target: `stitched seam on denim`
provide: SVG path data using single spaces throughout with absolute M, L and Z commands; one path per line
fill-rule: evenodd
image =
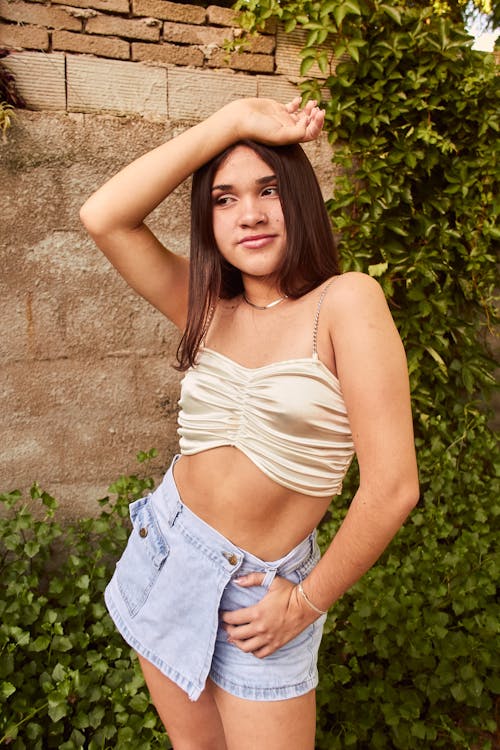
M 307 643 L 307 647 L 309 651 L 311 659 L 309 668 L 308 673 L 311 679 L 314 673 L 317 663 L 317 658 L 315 653 L 315 649 L 313 648 L 314 636 L 317 630 L 317 621 L 314 621 L 310 629 L 308 642 Z
M 155 526 L 155 531 L 158 535 L 162 541 L 165 547 L 165 550 L 167 557 L 170 552 L 170 546 L 165 535 L 162 530 L 160 521 L 157 514 L 154 506 L 154 502 L 149 502 L 148 507 L 153 519 Z M 151 496 L 148 496 L 148 501 Z
M 222 546 L 219 551 L 216 551 L 207 546 L 199 537 L 192 533 L 182 521 L 182 516 L 180 516 L 176 524 L 176 528 L 202 553 L 218 568 L 225 572 L 229 572 L 234 573 L 238 566 L 233 566 L 229 569 L 229 565 L 222 553 L 226 551 L 238 550 L 239 556 L 240 558 L 242 555 L 240 550 L 229 543 L 228 542 L 225 550 Z
M 114 622 L 117 628 L 126 642 L 134 649 L 144 657 L 153 663 L 165 674 L 170 678 L 189 695 L 194 691 L 198 696 L 204 687 L 196 684 L 185 675 L 172 667 L 163 659 L 142 643 L 127 625 L 121 614 L 110 593 L 108 591 L 106 597 L 106 604 Z
M 301 566 L 295 571 L 299 577 L 301 582 L 315 567 L 318 563 L 320 558 L 316 556 L 313 552 L 309 559 Z
M 217 641 L 217 637 L 219 626 L 219 613 L 221 601 L 225 590 L 230 581 L 231 572 L 224 570 L 225 575 L 217 582 L 220 587 L 216 601 L 214 624 L 212 623 L 213 629 L 210 633 L 210 637 L 208 643 L 205 660 L 198 676 L 199 681 L 202 682 L 202 674 L 206 677 L 210 674 Z
M 248 693 L 252 694 L 256 700 L 263 699 L 271 694 L 274 698 L 283 697 L 283 698 L 294 697 L 300 691 L 314 687 L 316 683 L 315 676 L 308 675 L 306 679 L 298 683 L 294 683 L 289 685 L 283 685 L 275 687 L 256 687 L 234 682 L 220 674 L 216 669 L 212 669 L 209 674 L 210 678 L 220 686 L 227 689 L 231 692 L 229 688 L 233 689 L 238 696 L 249 699 Z
M 146 546 L 142 551 L 147 558 L 148 563 L 153 570 L 147 579 L 147 583 L 138 588 L 140 596 L 134 596 L 127 590 L 120 566 L 121 559 L 126 552 L 126 547 L 116 567 L 116 582 L 117 586 L 131 618 L 136 616 L 146 603 L 157 581 L 164 564 L 170 553 L 170 548 L 168 542 L 163 534 L 152 504 L 148 502 L 150 495 L 138 501 L 137 510 L 134 514 L 133 531 L 129 538 L 127 545 L 132 544 L 141 544 L 137 533 L 138 520 L 142 512 L 146 521 L 150 523 L 153 528 L 152 537 L 146 542 Z M 161 557 L 161 565 L 156 565 L 154 560 L 158 553 Z M 152 556 L 152 552 L 157 553 Z

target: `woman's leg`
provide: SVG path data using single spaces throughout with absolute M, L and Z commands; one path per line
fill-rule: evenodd
M 185 692 L 143 657 L 139 656 L 141 666 L 152 700 L 165 727 L 175 750 L 227 750 L 223 726 L 220 714 L 213 695 L 212 685 L 210 681 L 198 700 L 194 702 L 190 700 Z
M 212 683 L 211 693 L 215 699 L 223 723 L 227 746 L 227 750 L 254 750 L 261 748 L 267 750 L 314 750 L 316 715 L 316 698 L 314 690 L 300 697 L 277 701 L 251 701 L 234 696 Z

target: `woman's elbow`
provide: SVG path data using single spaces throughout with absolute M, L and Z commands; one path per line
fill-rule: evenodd
M 81 206 L 79 214 L 80 220 L 87 231 L 92 235 L 99 234 L 102 230 L 101 223 L 99 220 L 99 213 L 95 208 L 94 203 L 91 197 Z
M 394 503 L 399 507 L 402 517 L 406 518 L 416 506 L 419 500 L 420 492 L 418 476 L 403 478 L 399 481 L 393 491 L 392 495 L 394 499 Z
M 417 504 L 419 499 L 419 486 L 417 473 L 410 472 L 406 474 L 395 474 L 389 477 L 387 473 L 377 479 L 372 476 L 369 482 L 361 482 L 360 488 L 364 496 L 372 499 L 376 506 L 383 507 L 385 512 L 389 511 L 391 516 L 396 520 L 398 524 L 402 524 Z

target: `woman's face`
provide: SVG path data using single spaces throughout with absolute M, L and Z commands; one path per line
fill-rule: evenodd
M 230 152 L 215 174 L 212 187 L 212 215 L 214 236 L 219 250 L 225 259 L 242 272 L 243 276 L 268 277 L 275 273 L 286 251 L 286 229 L 278 190 L 277 179 L 272 168 L 251 149 L 245 146 L 239 146 Z

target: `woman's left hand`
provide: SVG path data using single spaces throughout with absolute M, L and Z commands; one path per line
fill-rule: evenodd
M 301 108 L 301 97 L 297 96 L 287 104 L 283 104 L 272 99 L 262 98 L 247 98 L 233 101 L 226 105 L 214 115 L 220 124 L 218 127 L 229 127 L 230 131 L 234 133 L 234 140 L 249 139 L 269 145 L 283 145 L 293 143 L 304 143 L 318 138 L 322 130 L 325 117 L 325 111 L 319 108 L 316 101 L 310 100 Z
M 228 636 L 228 640 L 243 651 L 261 658 L 268 656 L 295 637 L 318 618 L 317 614 L 303 603 L 294 584 L 282 577 L 276 576 L 265 595 L 258 604 L 238 610 L 223 612 L 221 618 Z M 237 584 L 244 587 L 261 586 L 264 579 L 264 574 L 255 572 L 237 579 Z

